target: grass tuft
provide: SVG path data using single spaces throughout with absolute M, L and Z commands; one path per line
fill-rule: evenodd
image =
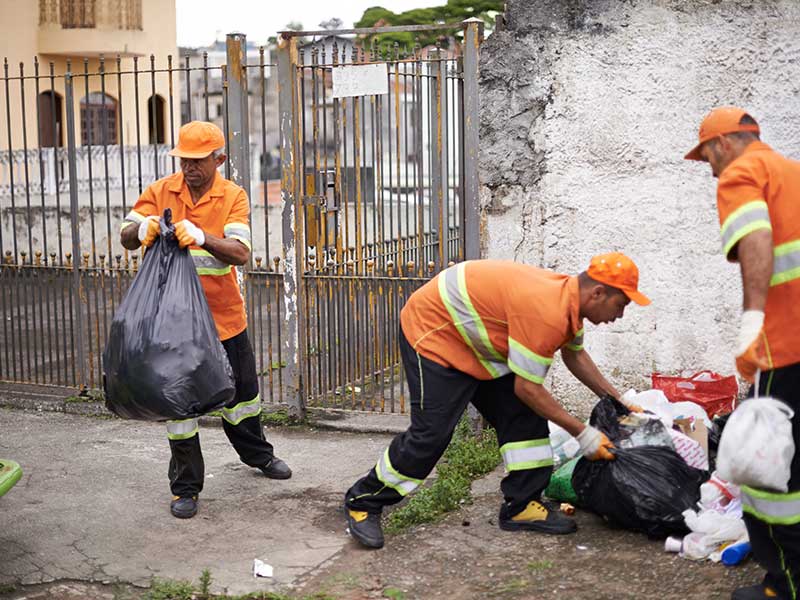
M 462 505 L 471 502 L 471 482 L 495 469 L 501 460 L 496 435 L 493 429 L 486 429 L 477 437 L 472 431 L 468 419 L 465 415 L 461 420 L 445 453 L 437 466 L 437 477 L 431 485 L 421 489 L 409 499 L 408 503 L 390 513 L 384 529 L 387 533 L 396 534 L 412 526 L 436 521 L 445 514 L 458 508 Z

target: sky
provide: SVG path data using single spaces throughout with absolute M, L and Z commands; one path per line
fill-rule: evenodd
M 306 30 L 317 30 L 321 21 L 337 17 L 343 20 L 343 28 L 352 28 L 355 21 L 359 20 L 366 9 L 372 6 L 382 6 L 394 12 L 402 12 L 409 9 L 445 5 L 445 0 L 223 0 L 176 0 L 178 46 L 205 46 L 217 39 L 224 39 L 225 33 L 238 32 L 246 34 L 249 40 L 261 45 L 289 22 L 301 22 Z

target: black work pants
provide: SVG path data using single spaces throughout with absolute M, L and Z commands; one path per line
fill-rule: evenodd
M 764 583 L 778 592 L 781 599 L 800 600 L 800 510 L 795 515 L 796 523 L 788 525 L 770 523 L 768 516 L 759 517 L 746 512 L 744 517 L 751 543 L 755 560 L 768 571 Z M 794 411 L 793 424 L 793 435 L 795 446 L 795 453 L 791 468 L 791 476 L 788 495 L 782 496 L 796 506 L 800 503 L 800 363 L 761 373 L 759 385 L 759 396 L 771 396 L 784 402 Z M 750 389 L 749 396 L 754 396 L 754 389 Z
M 246 331 L 222 342 L 233 371 L 236 392 L 233 398 L 222 411 L 222 420 L 224 431 L 243 463 L 255 467 L 268 464 L 274 456 L 272 445 L 265 440 L 260 418 L 261 408 L 254 354 Z M 167 424 L 171 455 L 168 473 L 173 496 L 194 496 L 202 492 L 204 475 L 204 463 L 200 444 L 197 418 Z
M 408 430 L 396 436 L 376 466 L 346 492 L 346 504 L 350 509 L 378 513 L 384 506 L 397 503 L 427 477 L 445 450 L 466 407 L 471 402 L 496 431 L 508 472 L 500 484 L 505 501 L 501 509 L 501 516 L 509 517 L 521 512 L 531 500 L 538 499 L 548 483 L 552 472 L 552 455 L 550 450 L 548 423 L 519 400 L 514 393 L 514 373 L 492 380 L 479 380 L 458 370 L 444 367 L 416 353 L 401 332 L 400 339 L 401 353 L 409 388 L 411 411 L 411 423 Z

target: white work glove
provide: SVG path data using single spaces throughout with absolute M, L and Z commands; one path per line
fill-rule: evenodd
M 203 230 L 198 227 L 188 220 L 185 219 L 175 224 L 175 234 L 181 248 L 184 248 L 191 245 L 194 245 L 202 247 L 205 243 L 205 236 Z
M 747 310 L 742 313 L 739 335 L 738 335 L 736 349 L 736 356 L 742 356 L 747 350 L 757 339 L 763 327 L 765 316 L 765 312 L 758 310 Z
M 137 237 L 141 244 L 146 247 L 151 246 L 160 232 L 159 216 L 149 216 L 139 224 Z
M 737 339 L 736 354 L 736 362 L 737 370 L 743 378 L 750 382 L 754 381 L 756 373 L 770 368 L 762 333 L 765 316 L 764 312 L 759 310 L 745 310 L 742 315 L 739 334 Z
M 576 438 L 579 444 L 579 451 L 583 456 L 592 461 L 599 460 L 614 460 L 615 456 L 609 451 L 615 448 L 614 444 L 607 438 L 607 436 L 592 426 L 587 425 L 581 433 Z

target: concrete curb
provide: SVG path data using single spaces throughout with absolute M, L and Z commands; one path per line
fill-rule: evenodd
M 37 412 L 56 412 L 108 419 L 119 419 L 106 408 L 104 402 L 91 399 L 78 399 L 77 391 L 70 388 L 8 384 L 0 384 L 0 407 Z M 409 424 L 409 416 L 404 414 L 378 413 L 311 407 L 308 411 L 307 423 L 309 427 L 337 431 L 356 433 L 383 433 L 396 434 L 405 431 Z M 220 418 L 214 417 L 200 417 L 200 423 L 204 426 L 221 426 Z M 285 405 L 264 404 L 262 409 L 267 413 L 276 412 L 286 408 Z M 266 423 L 270 427 L 281 427 Z

